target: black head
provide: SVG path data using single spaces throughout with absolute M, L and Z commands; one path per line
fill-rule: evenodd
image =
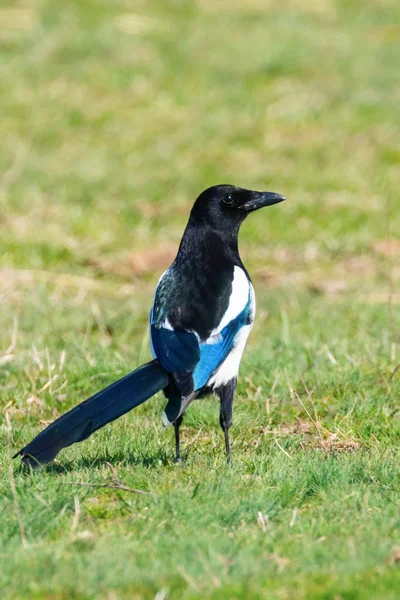
M 241 224 L 248 214 L 263 207 L 273 205 L 286 199 L 282 196 L 273 192 L 259 192 L 245 189 L 231 185 L 218 185 L 206 189 L 197 199 L 192 209 L 190 220 L 196 224 L 200 224 L 207 225 L 219 231 L 231 234 L 236 235 Z

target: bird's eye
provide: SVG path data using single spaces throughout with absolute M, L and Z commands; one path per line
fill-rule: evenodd
M 234 202 L 234 198 L 232 194 L 227 194 L 224 198 L 224 203 L 228 205 L 232 205 Z

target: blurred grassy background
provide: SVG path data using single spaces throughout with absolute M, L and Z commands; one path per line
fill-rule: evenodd
M 192 203 L 201 190 L 218 182 L 282 192 L 289 201 L 248 219 L 241 233 L 241 255 L 255 282 L 259 312 L 243 364 L 234 429 L 234 470 L 226 473 L 215 400 L 195 405 L 186 419 L 185 444 L 190 446 L 185 472 L 172 465 L 172 434 L 160 428 L 161 397 L 62 455 L 57 466 L 29 478 L 17 469 L 15 495 L 11 491 L 6 428 L 1 432 L 1 538 L 3 596 L 38 598 L 292 598 L 396 598 L 399 478 L 399 312 L 400 247 L 399 84 L 400 4 L 392 0 L 293 0 L 145 1 L 2 0 L 0 8 L 0 371 L 2 416 L 10 414 L 16 448 L 27 441 L 43 424 L 148 357 L 147 317 L 156 280 L 173 259 Z M 111 491 L 69 486 L 74 481 L 104 481 L 108 459 L 130 485 L 151 490 L 151 499 L 125 499 Z M 21 518 L 29 550 L 21 550 Z M 318 433 L 298 397 L 321 426 Z M 265 518 L 276 521 L 271 532 Z

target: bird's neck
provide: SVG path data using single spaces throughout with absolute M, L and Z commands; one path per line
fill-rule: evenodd
M 178 261 L 186 260 L 190 257 L 194 257 L 198 256 L 209 257 L 212 263 L 226 262 L 230 262 L 234 265 L 243 266 L 240 258 L 238 246 L 238 231 L 222 231 L 213 228 L 206 224 L 199 224 L 189 219 L 188 223 L 181 241 L 177 257 Z

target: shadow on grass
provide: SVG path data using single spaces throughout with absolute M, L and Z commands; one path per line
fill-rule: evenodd
M 87 469 L 94 470 L 104 466 L 109 467 L 109 465 L 116 468 L 123 466 L 138 466 L 153 469 L 170 464 L 174 463 L 173 455 L 168 454 L 161 448 L 154 452 L 133 454 L 117 450 L 115 453 L 105 453 L 101 455 L 94 456 L 92 455 L 82 456 L 76 459 L 52 462 L 41 467 L 34 468 L 21 462 L 16 471 L 24 473 L 30 472 L 41 471 L 50 474 L 56 474 L 77 472 L 83 469 Z

